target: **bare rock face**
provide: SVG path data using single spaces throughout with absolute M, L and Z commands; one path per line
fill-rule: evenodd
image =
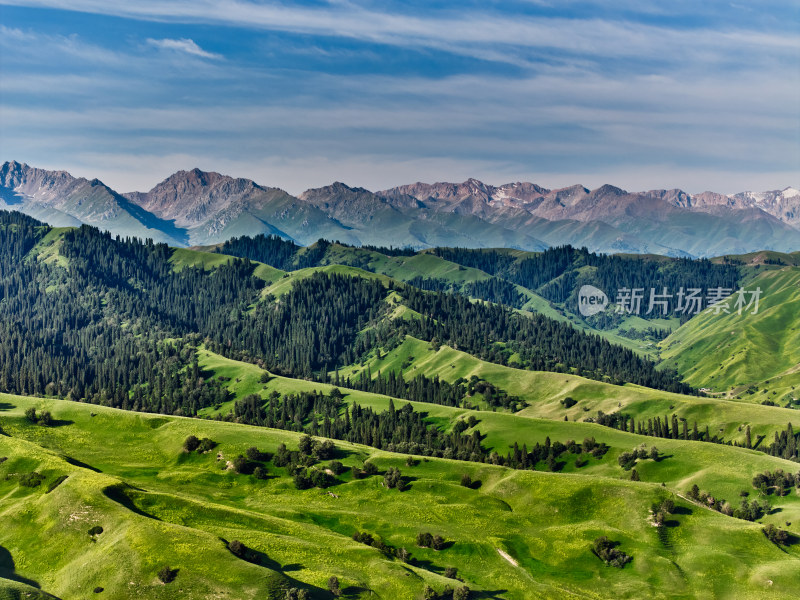
M 178 171 L 145 193 L 137 192 L 124 195 L 146 210 L 164 219 L 174 220 L 176 225 L 184 227 L 198 226 L 216 214 L 225 210 L 236 204 L 258 201 L 261 197 L 280 191 L 268 188 L 262 188 L 250 180 L 225 176 L 214 172 L 204 172 L 198 169 L 187 171 Z
M 735 201 L 749 204 L 771 214 L 780 220 L 800 230 L 800 190 L 790 187 L 784 189 L 759 193 L 751 192 L 743 192 L 730 197 Z

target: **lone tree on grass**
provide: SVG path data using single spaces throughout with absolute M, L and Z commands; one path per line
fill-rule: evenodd
M 328 581 L 328 590 L 336 597 L 340 597 L 342 593 L 340 587 L 339 579 L 335 576 L 331 576 Z
M 384 476 L 384 482 L 387 488 L 393 488 L 400 487 L 402 480 L 402 476 L 400 470 L 395 467 L 390 467 L 386 472 Z

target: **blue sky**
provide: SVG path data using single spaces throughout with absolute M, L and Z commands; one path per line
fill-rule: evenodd
M 337 180 L 375 190 L 416 181 L 461 181 L 472 176 L 494 184 L 525 179 L 552 188 L 581 183 L 592 188 L 608 182 L 632 190 L 678 187 L 693 193 L 709 189 L 725 193 L 800 186 L 800 10 L 797 2 L 595 1 L 427 1 L 391 2 L 338 0 L 285 3 L 245 0 L 41 0 L 0 2 L 0 158 L 99 178 L 120 191 L 145 190 L 178 169 L 201 168 L 249 178 L 296 193 Z

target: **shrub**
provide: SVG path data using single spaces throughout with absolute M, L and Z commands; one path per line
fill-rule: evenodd
M 618 460 L 619 465 L 625 470 L 629 470 L 635 465 L 637 458 L 637 452 L 624 452 L 619 455 Z
M 468 600 L 470 595 L 471 591 L 467 586 L 463 586 L 455 589 L 453 593 L 453 600 Z
M 417 536 L 417 545 L 421 547 L 431 547 L 433 540 L 433 536 L 429 533 L 419 533 Z
M 102 526 L 96 525 L 89 529 L 87 533 L 91 536 L 94 537 L 94 536 L 102 534 L 104 530 Z
M 334 457 L 335 451 L 335 446 L 331 440 L 326 440 L 314 444 L 313 455 L 319 460 L 328 460 Z
M 345 467 L 341 462 L 336 460 L 331 460 L 328 467 L 335 475 L 339 475 L 345 471 Z
M 457 568 L 453 567 L 447 567 L 445 570 L 444 577 L 452 579 L 456 579 L 457 577 Z
M 377 466 L 373 463 L 368 461 L 364 463 L 363 472 L 368 476 L 376 475 L 378 472 Z
M 217 443 L 212 440 L 208 438 L 203 438 L 200 443 L 197 449 L 197 453 L 202 453 L 209 452 L 217 446 Z
M 331 576 L 328 581 L 328 589 L 335 597 L 339 597 L 342 593 L 340 589 L 340 584 L 338 578 L 335 576 Z
M 602 536 L 594 540 L 592 549 L 595 555 L 605 562 L 609 566 L 620 568 L 632 560 L 632 557 L 617 549 L 616 547 L 618 544 L 609 540 L 606 536 Z
M 769 524 L 761 530 L 770 541 L 779 546 L 788 544 L 789 539 L 789 533 L 776 527 L 772 524 Z
M 233 467 L 236 472 L 241 474 L 249 472 L 249 464 L 246 457 L 240 454 L 232 460 Z
M 190 435 L 185 439 L 183 447 L 186 452 L 192 452 L 196 450 L 200 445 L 200 441 L 195 435 Z
M 256 479 L 263 480 L 267 479 L 268 475 L 267 470 L 263 467 L 259 465 L 255 467 L 253 471 L 253 475 L 254 475 Z
M 398 487 L 402 480 L 402 476 L 400 470 L 395 467 L 390 467 L 386 472 L 384 476 L 384 482 L 387 488 L 391 488 L 390 489 Z
M 436 535 L 432 537 L 431 547 L 435 550 L 442 550 L 445 544 L 445 540 L 442 536 Z
M 52 423 L 52 417 L 50 411 L 42 411 L 39 415 L 37 422 L 38 425 L 43 426 L 50 426 Z
M 473 482 L 471 477 L 468 473 L 464 473 L 463 475 L 462 473 L 460 485 L 464 487 L 471 488 Z
M 367 545 L 372 546 L 374 542 L 373 536 L 367 533 L 356 532 L 351 538 L 355 541 Z
M 312 485 L 315 487 L 324 489 L 334 484 L 335 480 L 331 475 L 326 472 L 322 470 L 316 469 L 312 469 L 310 478 Z
M 312 453 L 314 445 L 313 439 L 307 435 L 303 435 L 300 439 L 298 443 L 298 448 L 301 453 L 306 455 L 310 455 Z
M 261 462 L 265 461 L 269 459 L 268 453 L 261 452 L 257 447 L 251 447 L 246 450 L 246 455 L 249 460 L 254 461 Z
M 40 486 L 44 479 L 44 476 L 36 471 L 32 471 L 34 472 L 19 475 L 19 484 L 24 487 L 34 488 Z
M 37 421 L 37 413 L 35 408 L 31 407 L 25 410 L 25 416 L 29 422 L 34 423 L 38 422 Z
M 165 565 L 158 571 L 157 576 L 162 583 L 167 584 L 173 582 L 176 578 L 178 573 L 178 569 L 173 569 L 170 567 Z
M 563 406 L 568 409 L 577 404 L 577 401 L 573 399 L 574 398 L 568 396 L 564 398 L 564 399 L 560 401 Z
M 299 469 L 295 474 L 293 478 L 296 489 L 301 490 L 310 489 L 313 485 L 312 480 L 308 477 L 306 469 Z
M 237 540 L 233 540 L 228 546 L 229 550 L 236 556 L 242 558 L 246 555 L 247 551 L 247 547 L 241 541 Z

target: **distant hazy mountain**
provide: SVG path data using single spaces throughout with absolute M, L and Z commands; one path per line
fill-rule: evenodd
M 263 234 L 275 234 L 307 245 L 321 238 L 336 239 L 350 243 L 358 243 L 359 239 L 320 209 L 300 200 L 277 188 L 263 187 L 248 179 L 234 178 L 212 172 L 194 170 L 176 172 L 146 193 L 135 192 L 124 195 L 134 203 L 185 230 L 191 245 L 215 244 L 235 236 Z
M 519 228 L 551 245 L 569 243 L 604 252 L 631 252 L 705 256 L 745 252 L 754 247 L 784 251 L 800 249 L 800 193 L 790 187 L 781 192 L 745 193 L 730 197 L 708 192 L 694 196 L 678 190 L 631 193 L 608 184 L 592 191 L 578 185 L 550 191 L 530 183 L 515 183 L 494 187 L 471 179 L 461 184 L 444 183 L 407 185 L 377 193 L 388 198 L 414 197 L 427 207 L 438 211 L 475 214 L 496 224 Z
M 339 181 L 330 186 L 308 190 L 300 195 L 301 199 L 321 209 L 352 230 L 363 244 L 423 247 L 432 246 L 493 247 L 511 247 L 532 250 L 545 249 L 548 245 L 526 231 L 490 222 L 479 215 L 466 212 L 447 212 L 429 209 L 410 195 L 387 198 L 362 188 L 352 188 Z
M 175 245 L 184 245 L 189 241 L 185 232 L 134 204 L 96 179 L 90 181 L 83 178 L 75 178 L 65 171 L 50 171 L 34 168 L 13 161 L 4 163 L 0 169 L 0 208 L 19 211 L 56 226 L 75 226 L 85 223 L 125 236 L 147 237 Z
M 70 226 L 88 223 L 118 234 L 152 238 L 175 245 L 208 245 L 241 235 L 275 234 L 307 245 L 321 238 L 355 244 L 413 246 L 512 247 L 536 251 L 554 245 L 586 246 L 592 251 L 704 256 L 744 253 L 757 250 L 795 251 L 800 248 L 800 192 L 793 188 L 760 193 L 745 192 L 730 196 L 706 192 L 692 196 L 680 190 L 626 191 L 608 184 L 592 191 L 579 185 L 551 190 L 524 181 L 495 187 L 471 178 L 463 183 L 417 183 L 376 192 L 339 183 L 306 191 L 297 198 L 280 189 L 262 186 L 250 180 L 197 170 L 176 172 L 149 191 L 120 194 L 98 181 L 72 177 L 68 172 L 37 169 L 14 161 L 0 166 L 0 208 L 18 210 L 52 224 Z

